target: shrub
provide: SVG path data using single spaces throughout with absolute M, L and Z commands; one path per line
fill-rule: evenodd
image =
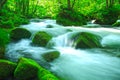
M 0 28 L 0 48 L 2 45 L 2 47 L 9 43 L 10 38 L 9 40 L 9 34 L 4 30 Z
M 64 8 L 66 9 L 61 10 L 58 15 L 57 18 L 57 23 L 60 24 L 67 26 L 71 25 L 75 25 L 76 26 L 86 24 L 86 22 L 85 17 L 81 14 L 73 10 L 71 10 Z

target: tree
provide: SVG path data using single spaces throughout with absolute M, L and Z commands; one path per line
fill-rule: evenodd
M 7 1 L 8 0 L 0 0 L 0 10 L 3 6 Z

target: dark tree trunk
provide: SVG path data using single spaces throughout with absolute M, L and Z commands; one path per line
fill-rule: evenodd
M 73 9 L 75 4 L 76 0 L 74 0 L 71 8 Z
M 8 1 L 6 0 L 0 0 L 0 9 L 2 9 L 3 5 Z
M 70 0 L 67 0 L 67 3 L 68 9 L 71 9 L 71 4 Z
M 110 1 L 106 0 L 106 8 L 110 7 L 109 6 L 109 2 Z

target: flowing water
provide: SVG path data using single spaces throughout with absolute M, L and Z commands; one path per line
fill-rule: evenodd
M 29 39 L 23 39 L 16 43 L 10 43 L 7 48 L 6 55 L 6 56 L 9 60 L 17 62 L 20 57 L 24 57 L 31 58 L 35 60 L 43 66 L 48 69 L 61 78 L 61 80 L 120 80 L 120 58 L 117 56 L 120 56 L 120 49 L 119 51 L 120 45 L 120 30 L 116 29 L 108 28 L 86 28 L 70 26 L 66 27 L 61 26 L 56 24 L 55 20 L 39 20 L 39 22 L 34 22 L 34 20 L 31 20 L 31 23 L 27 25 L 25 25 L 19 26 L 27 29 L 33 33 L 33 36 Z M 97 48 L 91 49 L 75 49 L 75 45 L 74 39 L 72 39 L 71 35 L 77 34 L 79 32 L 91 32 L 91 33 L 100 35 L 103 38 L 101 42 L 102 46 L 107 47 L 111 47 L 108 49 L 101 49 Z M 31 45 L 31 40 L 36 32 L 38 32 L 39 31 L 45 31 L 54 37 L 52 39 L 47 45 L 47 47 L 53 47 L 49 49 L 50 48 L 40 47 Z M 41 55 L 47 52 L 52 50 L 57 50 L 61 53 L 59 58 L 55 59 L 53 62 L 49 62 L 49 63 L 44 60 Z

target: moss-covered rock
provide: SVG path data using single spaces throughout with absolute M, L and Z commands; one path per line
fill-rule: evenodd
M 43 31 L 39 32 L 37 32 L 34 37 L 32 41 L 33 43 L 39 46 L 41 46 L 45 47 L 47 44 L 52 38 L 52 36 L 47 33 Z
M 113 25 L 114 26 L 120 26 L 120 20 L 116 21 Z
M 48 74 L 44 76 L 39 80 L 57 80 L 59 79 L 54 76 L 54 75 Z
M 30 38 L 31 34 L 31 32 L 26 29 L 22 28 L 16 28 L 12 30 L 10 34 L 11 39 L 17 41 L 24 38 Z
M 38 73 L 39 67 L 38 69 L 39 65 L 37 63 L 30 59 L 22 58 L 19 60 L 19 62 L 16 69 L 15 68 L 14 77 L 16 80 L 30 80 L 36 78 Z
M 9 61 L 7 60 L 0 60 L 0 80 L 3 79 L 5 79 L 11 76 L 13 76 L 13 74 L 17 64 Z
M 56 51 L 49 51 L 51 52 L 47 52 L 42 55 L 44 59 L 48 62 L 50 62 L 59 57 L 60 56 L 60 52 Z
M 20 58 L 19 62 L 16 69 L 15 68 L 14 76 L 15 80 L 32 80 L 30 79 L 35 80 L 42 80 L 42 78 L 44 76 L 50 74 L 52 76 L 53 75 L 53 79 L 51 80 L 58 80 L 57 77 L 55 77 L 52 73 L 42 67 L 37 63 L 33 60 L 31 59 L 24 58 Z M 46 79 L 44 80 L 49 80 L 49 77 L 47 77 L 43 79 L 43 80 Z
M 76 42 L 76 48 L 97 48 L 101 47 L 101 43 L 100 42 L 102 38 L 99 36 L 91 33 L 85 32 L 80 33 L 77 37 Z
M 47 70 L 41 67 L 39 69 L 38 76 L 39 80 L 60 80 L 50 72 Z

